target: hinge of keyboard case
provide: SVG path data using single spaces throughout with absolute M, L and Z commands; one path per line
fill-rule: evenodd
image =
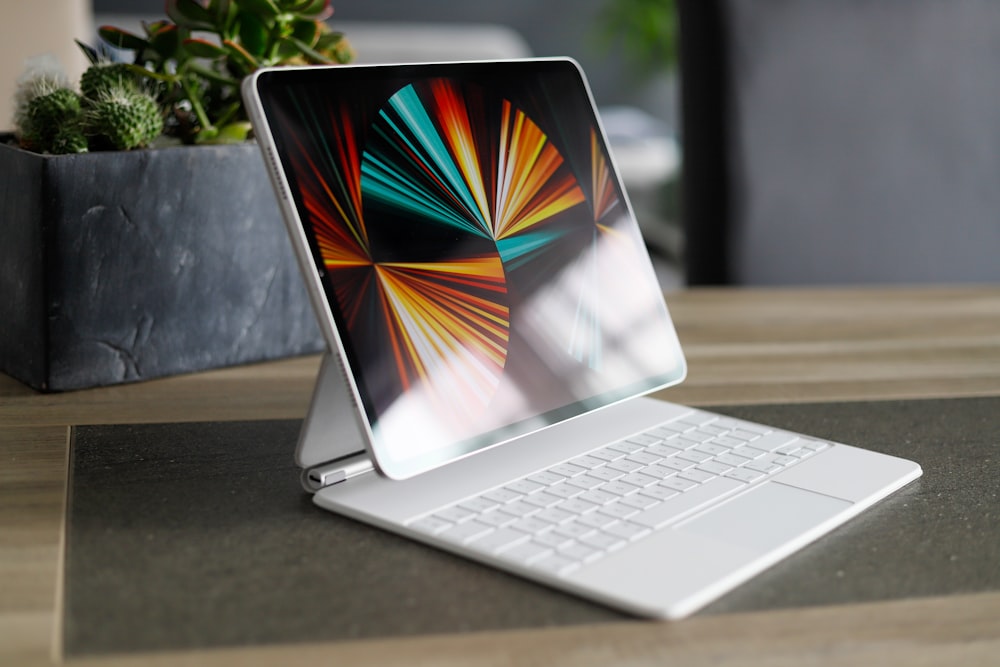
M 351 478 L 374 470 L 374 466 L 367 453 L 362 452 L 312 467 L 303 471 L 302 476 L 302 486 L 309 492 L 315 492 L 325 487 L 342 482 Z

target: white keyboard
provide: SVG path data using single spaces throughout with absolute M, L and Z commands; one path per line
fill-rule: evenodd
M 828 447 L 825 442 L 739 420 L 696 410 L 644 432 L 546 469 L 412 519 L 406 526 L 440 541 L 460 545 L 518 565 L 562 575 L 667 526 L 718 498 L 738 492 Z

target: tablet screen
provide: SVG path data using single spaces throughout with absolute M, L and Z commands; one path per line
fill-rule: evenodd
M 255 126 L 259 140 L 273 144 L 313 261 L 311 279 L 319 280 L 334 321 L 323 323 L 335 332 L 367 423 L 375 462 L 386 475 L 403 478 L 573 416 L 681 381 L 685 362 L 639 231 L 614 172 L 586 83 L 574 62 L 565 59 L 525 61 L 272 70 L 259 73 L 254 84 L 266 127 Z

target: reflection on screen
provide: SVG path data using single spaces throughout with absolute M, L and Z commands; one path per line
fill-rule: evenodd
M 493 78 L 488 87 L 460 68 L 451 75 L 417 80 L 359 80 L 346 91 L 304 83 L 280 89 L 264 102 L 318 262 L 325 266 L 333 308 L 378 446 L 393 459 L 446 458 L 665 383 L 680 369 L 673 332 L 636 226 L 619 192 L 586 95 L 570 65 L 540 77 Z

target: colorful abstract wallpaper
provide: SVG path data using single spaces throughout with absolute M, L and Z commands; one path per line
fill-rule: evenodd
M 331 76 L 327 86 L 308 79 L 272 90 L 264 100 L 277 146 L 317 260 L 325 269 L 325 285 L 376 436 L 399 456 L 426 454 L 444 443 L 472 448 L 539 421 L 569 416 L 599 403 L 664 384 L 679 367 L 673 331 L 635 224 L 624 204 L 584 88 L 572 67 L 564 64 L 541 76 L 457 67 L 414 80 L 393 76 Z

